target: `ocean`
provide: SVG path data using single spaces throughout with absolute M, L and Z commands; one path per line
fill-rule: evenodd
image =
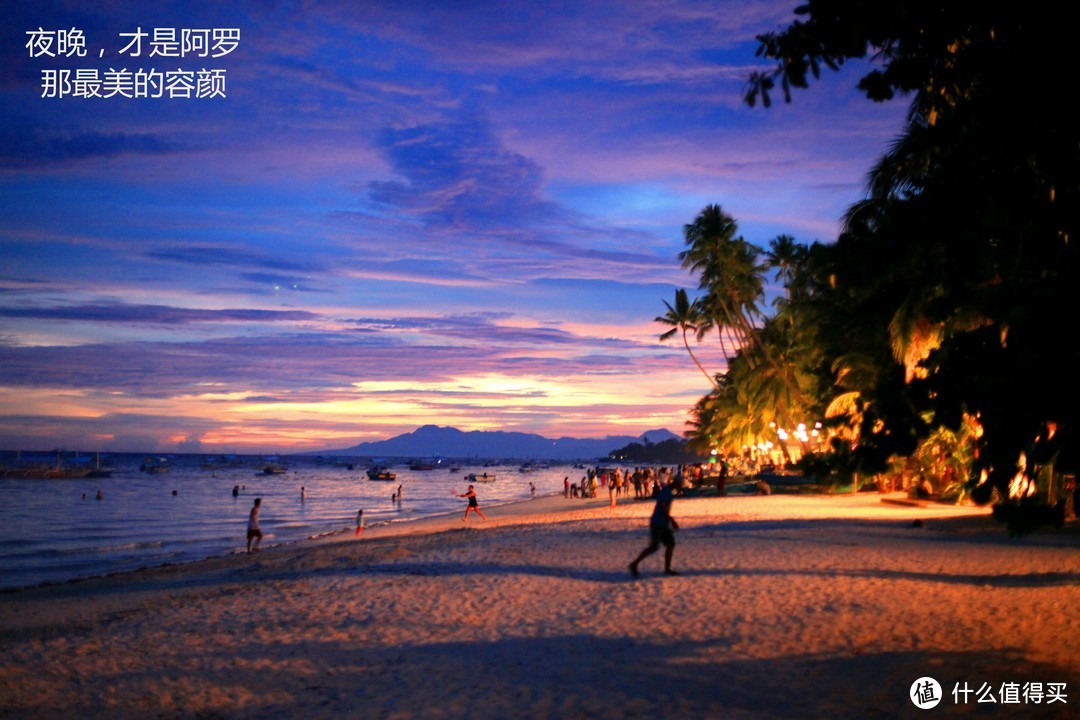
M 517 464 L 481 465 L 439 463 L 434 470 L 411 470 L 407 463 L 388 466 L 397 477 L 393 482 L 369 480 L 366 474 L 369 463 L 356 459 L 300 456 L 211 458 L 200 455 L 157 456 L 114 454 L 101 457 L 101 464 L 113 469 L 109 478 L 35 479 L 0 477 L 0 591 L 245 552 L 247 517 L 255 497 L 262 497 L 260 525 L 264 533 L 262 548 L 337 532 L 354 532 L 357 511 L 363 509 L 367 527 L 381 523 L 404 522 L 452 512 L 464 512 L 466 501 L 453 495 L 467 490 L 469 473 L 496 475 L 496 481 L 475 484 L 481 508 L 530 499 L 532 483 L 538 496 L 562 493 L 564 476 L 575 482 L 586 472 L 581 466 L 559 465 L 525 467 Z M 150 473 L 140 468 L 160 464 L 168 466 L 168 472 Z M 276 463 L 285 470 L 279 474 L 264 474 L 264 468 Z M 400 484 L 403 501 L 391 502 Z M 14 455 L 6 454 L 4 465 L 11 468 Z

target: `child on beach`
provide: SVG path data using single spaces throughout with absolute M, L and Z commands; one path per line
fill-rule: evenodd
M 263 535 L 259 526 L 259 511 L 261 504 L 261 498 L 255 498 L 249 516 L 247 535 L 247 551 L 249 555 L 257 551 Z
M 479 508 L 473 484 L 469 485 L 466 493 L 462 494 L 457 494 L 458 497 L 468 498 L 468 504 L 462 522 L 466 521 L 469 515 L 470 511 L 474 511 L 482 518 L 486 520 L 486 517 Z
M 358 537 L 360 536 L 364 527 L 365 521 L 363 515 L 363 509 L 359 509 L 357 514 L 356 521 L 356 529 L 355 536 Z

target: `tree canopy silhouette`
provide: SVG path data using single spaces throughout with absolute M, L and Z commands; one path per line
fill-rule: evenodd
M 900 372 L 877 372 L 871 385 L 860 388 L 868 420 L 893 426 L 893 438 L 866 439 L 887 444 L 925 432 L 932 423 L 959 427 L 963 415 L 976 416 L 983 429 L 975 471 L 986 475 L 979 499 L 987 500 L 992 486 L 1005 491 L 1025 456 L 1039 455 L 1035 444 L 1053 436 L 1059 449 L 1052 456 L 1058 471 L 1076 472 L 1069 442 L 1080 419 L 1074 398 L 1080 396 L 1080 352 L 1069 334 L 1080 307 L 1080 278 L 1076 235 L 1080 209 L 1080 123 L 1062 98 L 1071 91 L 1062 83 L 1076 66 L 1070 24 L 1057 8 L 1044 3 L 997 4 L 964 0 L 873 2 L 866 0 L 811 0 L 795 8 L 798 19 L 780 32 L 761 35 L 758 56 L 776 64 L 749 77 L 745 101 L 768 106 L 778 86 L 787 102 L 825 70 L 862 58 L 871 64 L 857 86 L 873 102 L 909 98 L 908 125 L 869 174 L 866 197 L 850 208 L 840 237 L 825 252 L 830 304 L 844 311 L 831 319 L 833 337 L 853 338 L 852 345 L 874 357 L 873 341 L 853 335 L 870 332 L 888 341 Z

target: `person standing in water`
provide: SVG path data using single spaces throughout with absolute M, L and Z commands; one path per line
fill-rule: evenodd
M 664 568 L 665 575 L 679 575 L 671 566 L 675 542 L 674 532 L 678 529 L 678 524 L 671 515 L 671 507 L 673 499 L 672 489 L 669 481 L 665 481 L 660 487 L 656 495 L 656 503 L 649 523 L 650 533 L 650 544 L 630 564 L 629 568 L 631 575 L 636 579 L 639 575 L 638 567 L 641 561 L 658 550 L 661 544 L 665 545 Z
M 363 509 L 359 509 L 356 518 L 356 529 L 355 536 L 358 537 L 360 536 L 364 528 L 365 521 L 363 515 Z
M 466 493 L 456 495 L 468 499 L 468 504 L 462 522 L 466 521 L 469 515 L 470 511 L 474 511 L 482 518 L 486 520 L 486 517 L 479 508 L 477 499 L 473 485 L 469 485 Z
M 261 498 L 255 498 L 249 516 L 247 535 L 247 549 L 248 555 L 258 551 L 263 534 L 259 526 L 259 514 L 261 503 Z

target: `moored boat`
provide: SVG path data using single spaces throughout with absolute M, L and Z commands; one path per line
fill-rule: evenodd
M 60 452 L 57 452 L 55 458 L 52 462 L 47 461 L 48 456 L 23 458 L 20 452 L 17 456 L 16 467 L 0 469 L 0 476 L 7 478 L 40 479 L 74 479 L 86 477 L 90 471 L 90 467 L 71 467 L 63 463 Z
M 2 476 L 6 478 L 41 479 L 74 479 L 86 477 L 90 473 L 90 469 L 75 469 L 59 467 L 16 467 L 2 470 Z
M 396 479 L 396 475 L 385 467 L 379 466 L 370 468 L 365 472 L 370 480 L 383 481 L 392 481 Z
M 167 458 L 162 457 L 158 458 L 148 458 L 144 463 L 140 465 L 140 471 L 150 474 L 161 474 L 169 472 L 172 469 Z
M 763 471 L 752 475 L 755 481 L 764 481 L 770 485 L 785 486 L 805 486 L 817 484 L 818 482 L 815 478 L 785 471 Z
M 112 476 L 113 471 L 111 467 L 102 466 L 101 462 L 100 453 L 95 453 L 95 456 L 93 466 L 88 468 L 87 474 L 84 476 L 90 478 L 108 478 Z

